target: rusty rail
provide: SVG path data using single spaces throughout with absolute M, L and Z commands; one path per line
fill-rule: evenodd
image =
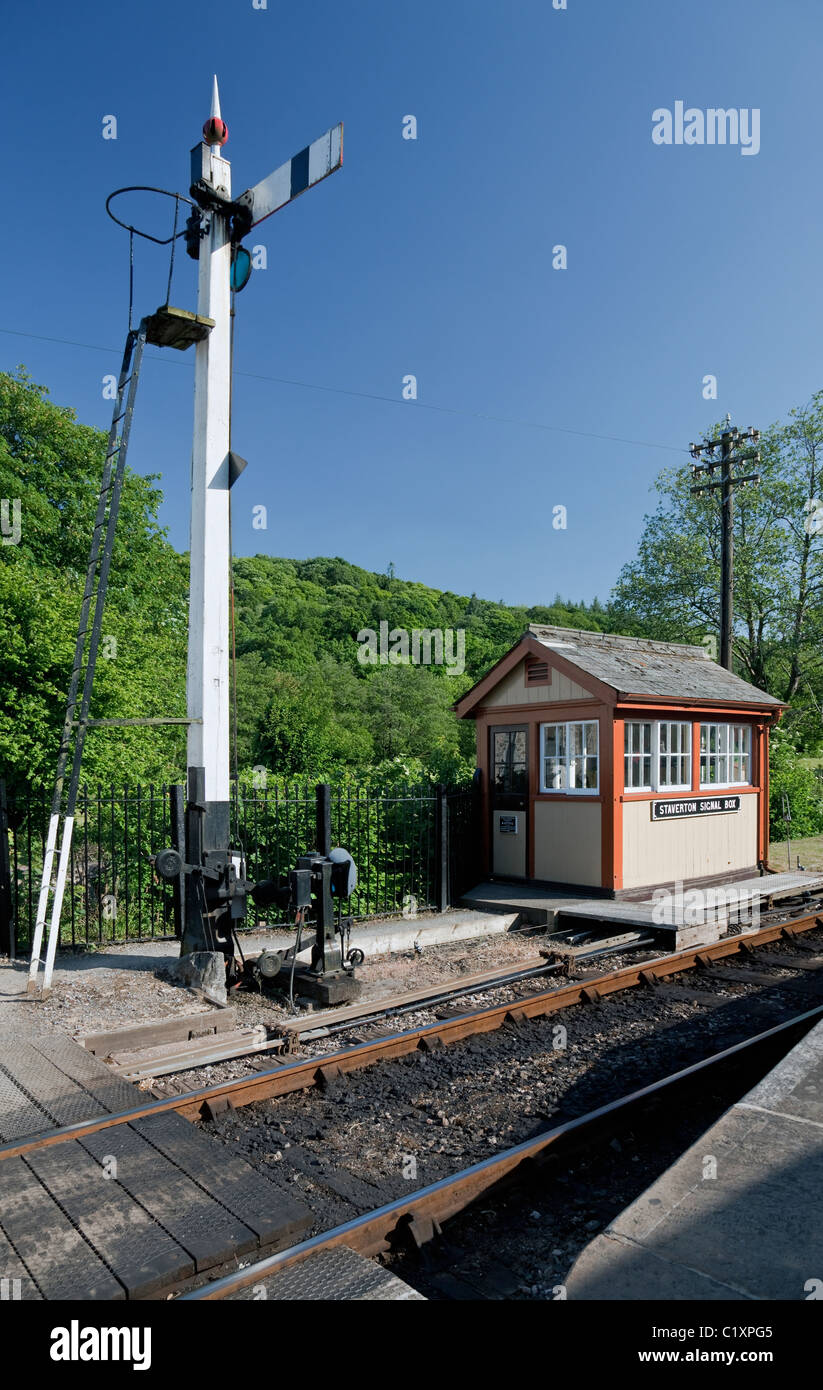
M 510 1177 L 525 1164 L 546 1158 L 547 1151 L 564 1139 L 580 1139 L 633 1106 L 773 1038 L 823 1016 L 823 1004 L 783 1022 L 577 1118 L 570 1120 L 448 1177 L 288 1249 L 180 1296 L 182 1300 L 217 1300 L 278 1273 L 320 1251 L 343 1245 L 368 1258 L 392 1249 L 406 1231 L 421 1244 L 437 1230 L 442 1222 L 466 1209 L 477 1198 Z
M 264 1072 L 147 1103 L 117 1114 L 107 1114 L 0 1146 L 0 1161 L 154 1114 L 174 1111 L 193 1121 L 204 1118 L 230 1103 L 234 1108 L 309 1088 L 381 1061 L 450 1044 L 476 1034 L 494 1031 L 508 1021 L 518 1022 L 554 1013 L 581 1003 L 596 1003 L 613 993 L 648 984 L 730 956 L 752 953 L 759 947 L 823 926 L 823 917 L 816 912 L 804 918 L 768 926 L 756 932 L 720 940 L 713 944 L 626 966 L 597 977 L 539 993 L 517 1002 L 484 1007 L 458 1016 L 389 1035 L 341 1051 L 282 1064 Z

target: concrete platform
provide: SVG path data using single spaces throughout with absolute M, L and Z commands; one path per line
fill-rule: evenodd
M 516 912 L 529 921 L 545 924 L 557 930 L 576 925 L 653 929 L 662 945 L 674 950 L 717 940 L 737 916 L 737 903 L 747 903 L 767 908 L 784 898 L 823 892 L 823 874 L 803 871 L 789 871 L 784 873 L 731 878 L 727 881 L 703 879 L 672 884 L 672 903 L 669 911 L 651 894 L 619 898 L 591 897 L 529 884 L 481 883 L 461 900 L 468 905 L 486 912 Z M 706 906 L 697 910 L 687 894 L 696 889 L 706 894 Z M 728 890 L 729 902 L 718 901 L 716 895 L 724 889 Z M 682 893 L 679 907 L 675 889 Z
M 806 1300 L 821 1277 L 821 1251 L 823 1247 L 823 1023 L 817 1025 L 758 1085 L 724 1115 L 601 1234 L 582 1251 L 565 1281 L 569 1300 Z
M 363 950 L 367 958 L 409 950 L 484 938 L 505 933 L 517 922 L 517 911 L 455 908 L 443 913 L 430 913 L 353 925 L 350 944 Z M 111 968 L 153 971 L 165 960 L 179 959 L 179 943 L 174 940 L 115 943 L 96 949 L 93 954 L 58 952 L 53 987 L 75 974 L 90 970 L 101 971 Z M 265 949 L 284 950 L 294 945 L 295 932 L 263 927 L 240 931 L 240 942 L 245 957 Z M 0 957 L 0 996 L 25 999 L 26 974 L 23 962 Z M 310 961 L 314 932 L 306 929 L 299 960 Z M 0 1038 L 3 1030 L 0 1018 Z
M 606 905 L 611 901 L 605 897 L 597 900 L 581 898 L 579 893 L 524 883 L 508 883 L 497 881 L 484 881 L 461 898 L 461 903 L 474 911 L 491 914 L 502 913 L 517 913 L 522 920 L 537 925 L 552 925 L 557 914 L 563 907 L 596 901 Z
M 645 927 L 654 930 L 657 939 L 672 951 L 714 942 L 742 915 L 743 929 L 756 929 L 760 910 L 771 907 L 782 899 L 823 891 L 823 874 L 800 871 L 730 879 L 726 882 L 717 880 L 686 881 L 674 886 L 669 904 L 651 896 L 641 900 L 592 900 L 565 905 L 558 909 L 554 925 L 560 927 L 582 923 Z M 703 896 L 702 901 L 694 897 L 695 890 Z

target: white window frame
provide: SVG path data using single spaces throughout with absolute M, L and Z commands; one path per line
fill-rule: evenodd
M 681 720 L 624 720 L 624 795 L 641 795 L 651 793 L 665 794 L 691 790 L 694 751 L 692 725 L 691 721 Z M 625 753 L 625 728 L 645 725 L 651 726 L 651 750 L 650 755 L 640 752 Z M 671 728 L 677 726 L 687 729 L 687 747 L 684 753 L 672 753 L 670 749 L 661 754 L 660 743 L 660 732 L 662 724 Z M 651 778 L 649 784 L 631 786 L 626 783 L 626 761 L 628 757 L 643 758 L 650 756 Z M 688 770 L 688 776 L 685 781 L 678 783 L 662 783 L 660 776 L 660 762 L 661 756 L 669 758 L 675 757 L 683 759 Z M 634 743 L 634 734 L 630 740 Z
M 691 790 L 693 770 L 693 726 L 691 721 L 677 720 L 661 720 L 656 722 L 654 741 L 655 754 L 653 764 L 655 783 L 655 790 L 661 793 Z M 664 724 L 671 729 L 675 727 L 685 728 L 687 732 L 687 746 L 684 752 L 674 753 L 670 748 L 664 752 L 660 750 L 660 730 Z M 660 776 L 660 757 L 677 758 L 683 761 L 688 771 L 686 779 L 682 782 L 662 783 Z
M 540 726 L 540 794 L 576 797 L 598 796 L 600 792 L 600 753 L 599 748 L 600 738 L 599 719 L 582 719 L 567 721 L 551 721 Z M 546 740 L 546 731 L 550 728 L 563 728 L 565 732 L 565 752 L 564 759 L 566 786 L 559 788 L 545 786 Z M 571 764 L 575 756 L 594 757 L 596 761 L 596 787 L 573 787 L 569 786 Z M 572 741 L 571 730 L 579 726 L 583 731 L 583 754 L 573 755 L 571 751 Z M 595 753 L 588 752 L 585 732 L 586 726 L 595 727 Z
M 753 749 L 752 726 L 748 724 L 711 720 L 702 720 L 700 724 L 698 753 L 699 761 L 700 790 L 704 791 L 753 785 L 752 777 Z M 711 757 L 724 760 L 727 777 L 730 762 L 736 758 L 744 758 L 748 776 L 742 780 L 703 781 L 703 763 L 704 755 L 708 763 Z M 708 747 L 709 737 L 705 754 L 702 749 L 702 734 L 704 729 L 716 728 L 718 732 L 716 753 L 710 753 Z M 732 751 L 731 744 L 733 740 L 732 733 L 737 730 L 743 730 L 745 747 L 742 751 Z
M 624 720 L 624 753 L 623 757 L 624 775 L 624 792 L 640 794 L 653 791 L 654 771 L 654 753 L 655 731 L 654 721 L 648 720 Z M 631 760 L 630 767 L 635 762 L 639 762 L 642 772 L 642 762 L 649 757 L 650 775 L 650 780 L 647 785 L 645 782 L 631 786 L 626 780 L 627 760 Z M 636 729 L 642 730 L 647 725 L 650 730 L 649 750 L 648 754 L 642 750 L 643 738 L 640 738 L 640 746 L 635 750 Z M 632 746 L 629 752 L 625 752 L 626 734 L 628 730 L 632 731 L 629 736 L 629 740 Z

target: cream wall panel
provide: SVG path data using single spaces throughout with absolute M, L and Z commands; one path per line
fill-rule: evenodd
M 652 822 L 649 801 L 627 802 L 623 803 L 623 887 L 627 889 L 684 880 L 753 867 L 758 862 L 758 837 L 757 826 L 759 794 L 742 795 L 740 811 Z
M 512 811 L 495 809 L 492 814 L 492 833 L 493 873 L 505 876 L 525 877 L 527 872 L 526 850 L 527 828 L 527 810 Z M 500 817 L 516 817 L 517 829 L 516 833 L 501 833 L 499 827 Z
M 593 698 L 591 692 L 556 670 L 552 670 L 552 682 L 546 685 L 525 686 L 524 662 L 521 662 L 496 686 L 482 702 L 484 707 L 499 707 L 509 705 L 515 705 L 556 703 Z
M 535 878 L 591 886 L 600 886 L 602 879 L 601 844 L 601 803 L 570 797 L 563 801 L 535 801 L 534 806 L 535 828 Z

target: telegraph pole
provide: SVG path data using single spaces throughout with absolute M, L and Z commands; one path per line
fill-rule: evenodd
M 734 488 L 761 481 L 759 474 L 734 475 L 734 465 L 747 461 L 760 462 L 760 453 L 756 448 L 735 453 L 739 440 L 750 439 L 755 446 L 760 438 L 760 432 L 752 427 L 742 434 L 731 423 L 729 415 L 719 438 L 688 446 L 691 456 L 697 461 L 692 466 L 693 477 L 703 472 L 712 477 L 715 469 L 720 469 L 720 480 L 690 487 L 691 493 L 697 495 L 714 490 L 721 490 L 721 568 L 720 655 L 720 665 L 731 671 L 733 667 L 732 649 L 734 618 Z M 719 449 L 719 457 L 714 456 Z

